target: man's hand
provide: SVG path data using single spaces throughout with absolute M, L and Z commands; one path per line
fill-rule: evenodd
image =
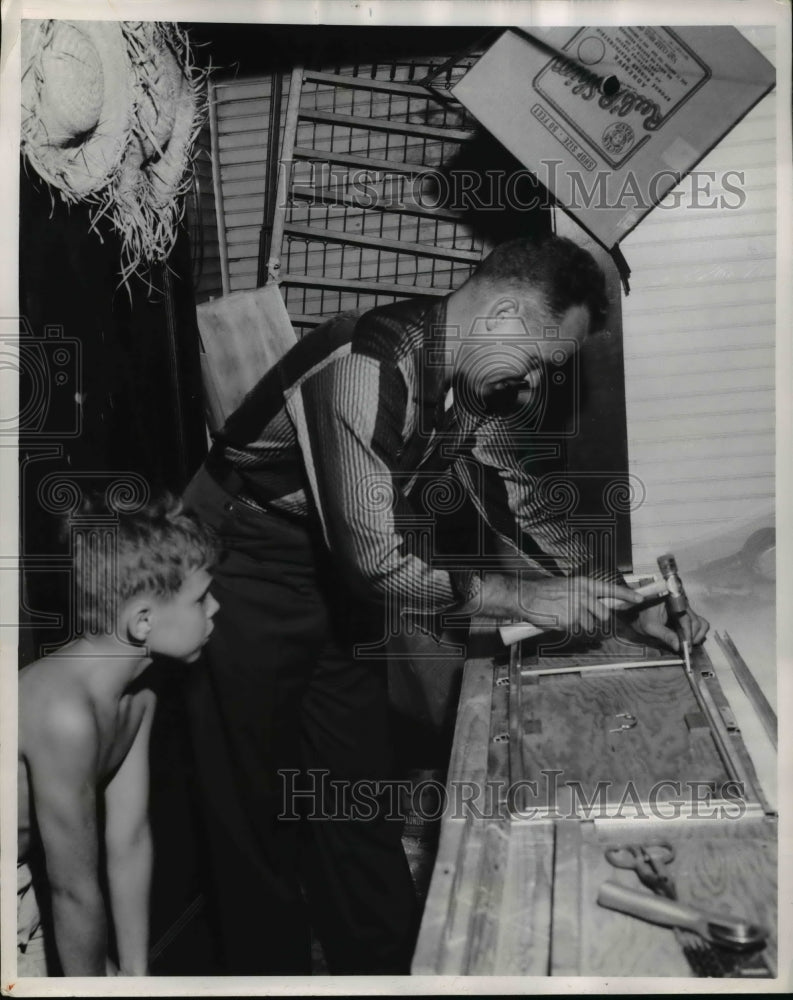
M 680 635 L 674 629 L 669 626 L 666 608 L 663 602 L 646 606 L 632 623 L 633 628 L 641 635 L 656 639 L 676 652 L 680 651 Z M 690 608 L 683 617 L 687 618 L 691 628 L 690 632 L 692 644 L 697 645 L 703 642 L 709 629 L 709 623 Z
M 615 603 L 623 601 L 631 605 L 642 603 L 643 598 L 627 586 L 605 582 L 586 577 L 558 577 L 542 579 L 526 579 L 519 573 L 512 575 L 491 573 L 484 576 L 478 594 L 479 604 L 478 613 L 512 623 L 527 621 L 541 628 L 568 631 L 577 626 L 589 632 L 594 631 L 598 623 L 608 621 Z
M 566 578 L 554 578 L 524 582 L 521 587 L 521 609 L 524 619 L 541 628 L 560 630 L 566 632 L 579 628 L 586 632 L 595 632 L 599 622 L 607 622 L 611 616 L 614 604 L 623 601 L 633 604 L 640 604 L 644 599 L 627 586 L 597 580 L 587 577 L 570 577 Z

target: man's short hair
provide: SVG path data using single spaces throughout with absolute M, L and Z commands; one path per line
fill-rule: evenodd
M 191 572 L 204 567 L 211 568 L 218 556 L 218 543 L 212 530 L 182 512 L 181 502 L 169 493 L 132 513 L 121 512 L 110 506 L 104 498 L 89 498 L 67 521 L 73 541 L 74 596 L 78 604 L 77 616 L 83 628 L 90 633 L 113 633 L 117 622 L 117 616 L 124 602 L 144 592 L 164 600 L 176 595 Z
M 553 317 L 558 320 L 570 307 L 583 304 L 589 308 L 592 332 L 601 329 L 605 322 L 609 307 L 604 274 L 590 253 L 567 238 L 553 235 L 542 239 L 518 238 L 498 245 L 479 266 L 475 274 L 476 281 L 484 280 L 493 285 L 509 285 L 519 294 L 528 290 L 540 291 Z

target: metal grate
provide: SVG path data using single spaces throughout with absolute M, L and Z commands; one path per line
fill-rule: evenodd
M 277 274 L 292 322 L 304 330 L 315 325 L 321 317 L 350 309 L 369 308 L 412 295 L 442 295 L 461 284 L 483 256 L 483 243 L 458 212 L 449 207 L 449 183 L 442 169 L 474 134 L 475 123 L 446 92 L 473 60 L 473 55 L 446 68 L 430 89 L 414 81 L 432 75 L 446 60 L 443 55 L 434 61 L 411 61 L 341 67 L 332 72 L 304 70 L 291 76 L 300 83 L 299 100 L 293 95 L 292 119 L 287 111 L 283 156 L 292 161 L 280 187 L 281 251 L 271 259 L 271 274 Z

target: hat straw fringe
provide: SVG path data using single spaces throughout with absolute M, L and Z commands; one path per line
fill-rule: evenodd
M 121 239 L 120 272 L 124 285 L 137 272 L 165 262 L 174 245 L 185 210 L 184 195 L 192 187 L 196 140 L 208 115 L 207 82 L 209 71 L 197 67 L 186 32 L 176 24 L 163 22 L 119 22 L 126 67 L 113 65 L 112 72 L 129 77 L 124 85 L 127 104 L 122 123 L 116 107 L 114 120 L 101 119 L 91 133 L 92 140 L 105 141 L 116 157 L 114 161 L 99 161 L 104 173 L 93 190 L 88 182 L 95 159 L 88 156 L 86 147 L 78 145 L 74 151 L 62 143 L 44 166 L 37 152 L 54 145 L 37 114 L 46 85 L 43 54 L 53 46 L 56 25 L 69 22 L 40 21 L 23 34 L 24 90 L 29 96 L 23 109 L 23 148 L 29 161 L 67 204 L 83 201 L 90 205 L 89 226 L 101 239 L 100 224 L 107 220 Z M 82 183 L 76 187 L 70 181 L 79 162 Z M 95 46 L 104 40 L 100 31 L 88 32 Z

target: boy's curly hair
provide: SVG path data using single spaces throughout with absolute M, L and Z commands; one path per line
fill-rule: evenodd
M 212 530 L 184 513 L 181 502 L 170 494 L 166 494 L 135 512 L 123 512 L 110 505 L 104 497 L 92 497 L 68 517 L 67 527 L 74 540 L 73 561 L 77 618 L 85 630 L 92 633 L 108 633 L 114 630 L 119 609 L 126 600 L 144 592 L 165 599 L 175 596 L 191 572 L 203 567 L 211 568 L 218 557 L 218 543 Z

